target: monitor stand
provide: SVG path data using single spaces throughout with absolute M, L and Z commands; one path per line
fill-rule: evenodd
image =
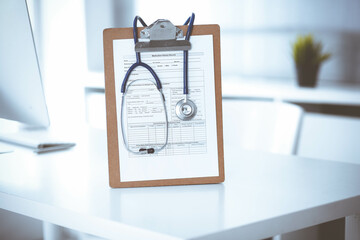
M 36 153 L 43 153 L 48 152 L 68 149 L 74 147 L 76 144 L 70 141 L 60 141 L 58 136 L 52 132 L 49 128 L 43 128 L 33 127 L 15 122 L 1 119 L 0 122 L 0 153 L 6 153 L 13 152 L 9 144 L 20 146 L 32 149 Z
M 11 153 L 15 151 L 13 149 L 8 147 L 9 146 L 2 146 L 0 143 L 0 155 L 2 154 Z

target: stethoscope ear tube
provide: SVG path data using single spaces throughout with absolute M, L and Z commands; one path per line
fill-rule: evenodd
M 123 93 L 125 92 L 127 83 L 132 72 L 135 68 L 140 66 L 146 68 L 152 75 L 156 83 L 156 86 L 159 91 L 162 89 L 162 86 L 160 81 L 159 78 L 155 72 L 150 66 L 145 63 L 139 62 L 132 64 L 131 66 L 126 73 L 126 74 L 122 83 L 121 89 L 121 93 Z
M 126 95 L 129 88 L 133 83 L 139 81 L 143 81 L 141 80 L 133 80 L 127 87 L 125 92 L 123 93 L 121 101 L 121 117 L 120 115 L 121 128 L 123 143 L 126 149 L 130 152 L 137 155 L 150 154 L 157 153 L 166 147 L 168 143 L 168 116 L 165 102 L 165 98 L 163 93 L 161 89 L 160 90 L 158 89 L 163 106 L 165 118 L 165 127 L 164 125 L 165 131 L 165 135 L 164 144 L 159 147 L 160 146 L 141 147 L 137 150 L 139 151 L 132 150 L 128 144 L 127 138 L 126 134 L 124 130 L 125 128 L 123 119 L 124 119 L 124 107 Z M 151 80 L 146 80 L 148 81 L 155 85 Z

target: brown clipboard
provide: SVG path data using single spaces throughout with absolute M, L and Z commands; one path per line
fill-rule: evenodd
M 104 56 L 105 84 L 106 107 L 107 123 L 108 168 L 109 166 L 109 183 L 112 188 L 135 187 L 157 186 L 178 185 L 207 184 L 224 182 L 225 178 L 224 167 L 223 135 L 222 116 L 221 65 L 220 48 L 220 29 L 219 25 L 193 25 L 192 35 L 213 35 L 213 41 L 215 94 L 217 138 L 218 158 L 218 176 L 187 178 L 168 179 L 125 182 L 121 182 L 120 177 L 119 146 L 119 141 L 122 141 L 120 136 L 118 136 L 118 125 L 116 104 L 114 64 L 113 47 L 113 40 L 120 39 L 133 39 L 133 28 L 112 28 L 103 30 Z M 185 32 L 188 26 L 176 26 Z M 138 28 L 138 33 L 144 28 Z

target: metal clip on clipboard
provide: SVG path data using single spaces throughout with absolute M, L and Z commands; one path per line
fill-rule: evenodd
M 166 51 L 182 51 L 191 50 L 191 45 L 189 40 L 185 40 L 182 30 L 172 24 L 169 20 L 163 19 L 159 19 L 149 26 L 144 29 L 140 32 L 140 37 L 139 41 L 135 45 L 135 52 L 143 52 Z

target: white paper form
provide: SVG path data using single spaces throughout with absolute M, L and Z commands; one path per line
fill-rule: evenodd
M 156 154 L 136 155 L 129 153 L 123 144 L 121 128 L 121 104 L 122 98 L 121 85 L 128 69 L 136 60 L 134 48 L 134 43 L 132 39 L 118 39 L 113 41 L 117 116 L 118 126 L 120 169 L 120 177 L 122 182 L 133 181 L 204 177 L 219 176 L 218 163 L 217 138 L 215 100 L 213 44 L 212 35 L 191 36 L 192 48 L 189 52 L 188 75 L 189 97 L 197 106 L 197 112 L 195 117 L 189 121 L 182 121 L 175 115 L 175 107 L 177 102 L 184 98 L 183 91 L 183 51 L 141 53 L 141 60 L 153 68 L 161 82 L 165 99 L 169 125 L 168 130 L 168 144 L 163 150 Z M 165 140 L 165 115 L 160 95 L 154 84 L 153 76 L 143 67 L 137 67 L 132 73 L 128 82 L 129 86 L 124 107 L 124 129 L 128 143 L 131 149 L 136 150 L 143 147 L 163 145 Z M 131 84 L 132 80 L 141 80 L 135 82 Z

